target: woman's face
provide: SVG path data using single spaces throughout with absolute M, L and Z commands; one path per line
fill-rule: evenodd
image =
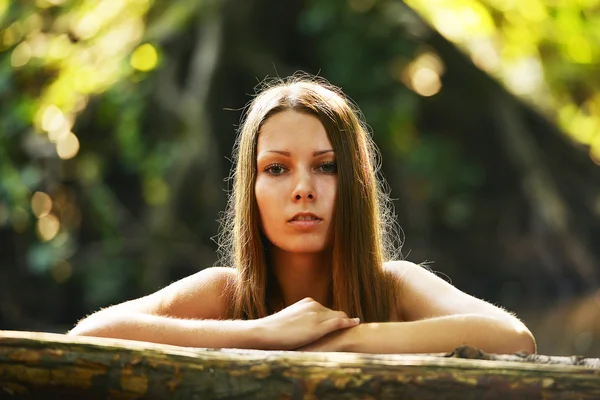
M 299 253 L 320 252 L 330 247 L 332 243 L 333 216 L 337 187 L 337 168 L 332 145 L 320 120 L 314 116 L 294 111 L 283 111 L 273 115 L 264 122 L 259 133 L 257 144 L 257 175 L 255 185 L 256 198 L 261 219 L 262 231 L 271 243 L 284 251 Z

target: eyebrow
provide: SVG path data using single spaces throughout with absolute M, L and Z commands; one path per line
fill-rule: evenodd
M 291 156 L 291 153 L 289 151 L 275 150 L 268 150 L 267 153 L 275 153 L 283 155 L 289 157 Z M 324 150 L 314 151 L 313 154 L 314 157 L 329 153 L 335 151 L 332 149 L 326 149 L 328 150 Z

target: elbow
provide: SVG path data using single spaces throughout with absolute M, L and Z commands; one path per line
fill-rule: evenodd
M 77 324 L 74 328 L 65 333 L 67 334 L 65 335 L 72 336 L 89 336 L 92 334 L 84 327 L 82 327 L 82 324 Z
M 69 336 L 82 336 L 105 337 L 115 337 L 114 333 L 115 327 L 122 323 L 118 314 L 114 315 L 109 315 L 105 313 L 96 313 L 82 320 L 74 326 L 71 330 L 65 334 Z
M 497 325 L 493 328 L 495 332 L 488 337 L 492 342 L 487 341 L 491 349 L 483 351 L 499 354 L 513 354 L 517 353 L 536 354 L 536 342 L 534 336 L 526 326 L 520 321 L 515 318 L 508 319 L 496 320 Z
M 516 350 L 514 353 L 520 352 L 524 352 L 530 354 L 535 354 L 537 350 L 536 342 L 534 337 L 532 333 L 525 327 L 524 327 L 516 332 Z
M 531 354 L 536 354 L 536 342 L 533 335 L 526 326 L 520 323 L 515 326 L 504 334 L 505 340 L 502 346 L 501 353 L 506 354 L 524 353 Z
M 66 333 L 66 335 L 71 336 L 99 336 L 99 329 L 96 328 L 86 320 L 79 323 L 73 328 Z

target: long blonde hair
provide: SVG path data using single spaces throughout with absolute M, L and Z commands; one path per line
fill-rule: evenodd
M 358 108 L 336 88 L 322 79 L 301 75 L 268 84 L 250 103 L 243 118 L 234 150 L 233 190 L 229 199 L 227 211 L 223 217 L 220 244 L 222 265 L 234 266 L 238 272 L 238 278 L 231 289 L 231 316 L 235 319 L 257 319 L 269 314 L 268 296 L 273 289 L 274 281 L 265 251 L 266 243 L 259 226 L 259 214 L 255 194 L 257 138 L 262 124 L 271 116 L 281 111 L 292 110 L 316 116 L 324 126 L 335 153 L 338 167 L 332 258 L 332 309 L 345 311 L 349 316 L 361 318 L 363 322 L 382 322 L 388 320 L 390 303 L 393 296 L 390 280 L 384 270 L 384 262 L 397 256 L 395 246 L 397 235 L 391 203 L 383 187 L 383 180 L 377 177 L 379 166 L 377 151 Z

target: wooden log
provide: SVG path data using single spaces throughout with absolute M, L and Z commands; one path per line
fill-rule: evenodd
M 600 359 L 515 355 L 489 355 L 469 347 L 462 347 L 449 354 L 405 355 L 376 355 L 349 353 L 314 353 L 225 349 L 196 349 L 123 340 L 73 337 L 64 335 L 32 332 L 0 331 L 0 398 L 165 399 L 441 399 L 600 399 Z

